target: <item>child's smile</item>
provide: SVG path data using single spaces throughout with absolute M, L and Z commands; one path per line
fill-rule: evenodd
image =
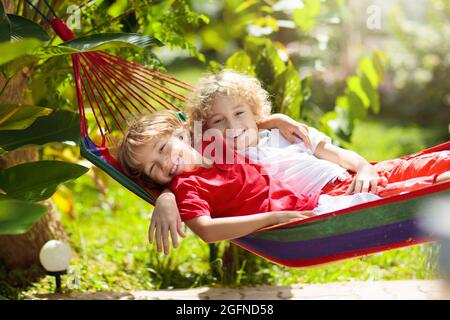
M 251 107 L 243 98 L 222 96 L 218 95 L 214 100 L 214 102 L 211 108 L 211 114 L 207 120 L 207 127 L 211 129 L 216 129 L 220 130 L 224 138 L 229 142 L 231 142 L 235 149 L 239 150 L 244 149 L 250 146 L 255 146 L 258 142 L 258 129 L 254 115 Z

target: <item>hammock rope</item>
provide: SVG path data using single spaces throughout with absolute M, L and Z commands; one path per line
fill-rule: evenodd
M 307 267 L 361 256 L 382 251 L 431 241 L 433 237 L 420 229 L 417 211 L 426 200 L 437 196 L 450 195 L 450 183 L 432 186 L 405 194 L 375 201 L 295 222 L 269 227 L 231 242 L 264 258 L 276 263 L 292 267 Z M 192 90 L 192 86 L 173 77 L 103 51 L 73 53 L 71 54 L 80 119 L 80 151 L 83 156 L 131 191 L 149 203 L 154 204 L 160 190 L 150 190 L 127 177 L 107 146 L 108 136 L 116 130 L 125 131 L 130 119 L 144 111 L 149 112 L 160 109 L 167 109 L 181 111 L 186 99 L 186 94 Z M 76 37 L 60 18 L 50 19 L 40 12 L 49 22 L 56 33 L 65 41 L 72 41 Z M 415 156 L 426 153 L 450 150 L 450 141 L 410 156 Z M 87 109 L 95 120 L 89 122 Z

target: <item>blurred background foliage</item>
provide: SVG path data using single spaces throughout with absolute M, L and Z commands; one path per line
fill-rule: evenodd
M 449 140 L 450 98 L 449 88 L 450 44 L 450 4 L 443 0 L 394 1 L 342 0 L 220 0 L 173 0 L 145 1 L 97 0 L 93 1 L 58 1 L 57 13 L 70 23 L 80 22 L 80 28 L 73 29 L 78 36 L 107 32 L 138 32 L 157 38 L 166 45 L 160 48 L 111 48 L 111 52 L 168 74 L 192 84 L 209 71 L 231 68 L 257 76 L 271 95 L 274 111 L 288 114 L 297 120 L 318 128 L 332 137 L 335 143 L 356 151 L 372 162 L 398 157 Z M 81 158 L 77 147 L 57 142 L 45 143 L 40 150 L 41 160 L 57 160 L 80 164 L 90 168 L 87 174 L 58 188 L 52 197 L 60 212 L 76 255 L 67 279 L 67 290 L 94 291 L 181 288 L 200 286 L 312 283 L 319 282 L 363 280 L 429 279 L 434 277 L 434 265 L 429 258 L 435 254 L 436 246 L 431 244 L 396 250 L 322 267 L 298 270 L 272 264 L 227 243 L 208 245 L 190 233 L 167 258 L 147 243 L 147 231 L 152 208 Z M 62 55 L 47 59 L 41 59 L 18 70 L 31 76 L 25 95 L 35 105 L 52 109 L 76 110 L 76 98 L 68 55 Z M 0 265 L 0 295 L 19 298 L 31 293 L 46 292 L 52 288 L 51 279 L 45 278 L 32 283 L 23 270 L 8 270 Z M 380 28 L 368 28 L 367 21 L 370 15 L 368 8 L 374 5 L 380 9 Z M 17 14 L 27 12 L 24 1 L 18 1 Z M 53 35 L 47 43 L 55 47 L 62 42 Z M 35 14 L 32 19 L 42 24 L 49 34 L 53 34 Z

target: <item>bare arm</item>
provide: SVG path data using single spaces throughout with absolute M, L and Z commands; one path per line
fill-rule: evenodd
M 204 240 L 204 241 L 209 243 L 237 238 L 251 233 L 266 226 L 297 220 L 304 219 L 315 214 L 313 211 L 304 211 L 300 212 L 294 211 L 275 211 L 273 212 L 269 212 L 235 217 L 217 218 L 213 219 L 208 216 L 202 216 L 186 221 L 186 223 L 190 229 Z
M 362 168 L 366 166 L 372 166 L 369 162 L 361 156 L 355 152 L 348 150 L 343 149 L 325 141 L 321 141 L 318 145 L 314 154 L 318 158 L 330 161 L 335 163 L 353 172 L 358 172 Z
M 155 235 L 158 252 L 161 252 L 163 246 L 164 252 L 168 256 L 170 249 L 169 232 L 172 239 L 173 248 L 177 248 L 179 243 L 178 234 L 182 237 L 185 237 L 179 212 L 176 201 L 175 195 L 166 188 L 157 199 L 154 208 L 148 233 L 148 238 L 150 243 L 153 243 L 153 239 Z

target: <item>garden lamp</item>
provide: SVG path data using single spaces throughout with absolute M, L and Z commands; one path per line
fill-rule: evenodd
M 42 265 L 46 270 L 48 274 L 54 276 L 56 281 L 56 287 L 55 292 L 61 292 L 61 275 L 66 273 L 71 259 L 72 254 L 70 246 L 63 242 L 58 240 L 50 240 L 44 244 L 40 251 L 39 259 Z

